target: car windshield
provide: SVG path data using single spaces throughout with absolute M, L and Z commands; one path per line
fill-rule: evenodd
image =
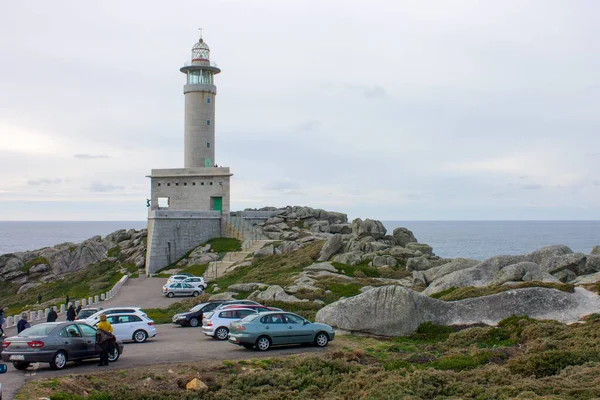
M 241 319 L 240 322 L 249 322 L 254 321 L 257 317 L 258 319 L 258 314 L 251 314 Z
M 78 317 L 79 319 L 83 319 L 88 317 L 97 312 L 97 310 L 86 310 L 84 309 L 79 312 Z
M 55 329 L 57 325 L 53 324 L 38 324 L 40 325 L 35 325 L 21 332 L 17 336 L 21 337 L 40 336 L 47 336 Z
M 207 303 L 203 303 L 199 304 L 190 309 L 190 312 L 196 312 L 201 310 L 206 304 Z

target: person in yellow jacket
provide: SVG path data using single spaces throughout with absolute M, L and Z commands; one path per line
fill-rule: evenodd
M 97 325 L 96 343 L 99 345 L 100 359 L 99 366 L 107 366 L 108 364 L 109 351 L 114 347 L 115 338 L 113 334 L 113 329 L 111 324 L 107 320 L 107 316 L 103 313 L 100 317 L 100 321 Z

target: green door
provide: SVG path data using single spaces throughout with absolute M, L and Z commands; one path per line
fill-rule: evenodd
M 222 214 L 222 197 L 214 197 L 213 200 L 213 209 L 221 212 Z

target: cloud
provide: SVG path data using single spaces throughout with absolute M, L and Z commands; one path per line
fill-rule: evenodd
M 96 183 L 92 183 L 89 187 L 85 188 L 83 188 L 92 192 L 112 192 L 122 190 L 124 189 L 124 186 L 115 185 L 109 184 Z
M 373 99 L 377 98 L 381 99 L 382 98 L 386 98 L 388 95 L 385 89 L 379 85 L 363 85 L 349 84 L 345 84 L 344 88 L 350 91 L 357 92 L 364 98 Z
M 286 190 L 295 189 L 299 188 L 299 184 L 295 181 L 292 181 L 292 180 L 288 178 L 284 178 L 283 180 L 270 182 L 263 186 L 263 189 L 267 190 L 280 191 Z
M 592 183 L 596 186 L 600 186 L 600 181 L 598 180 L 596 180 Z
M 537 190 L 543 187 L 541 186 L 543 185 L 535 184 L 528 184 L 526 185 L 522 185 L 523 189 L 530 190 Z
M 105 158 L 109 158 L 109 156 L 105 155 L 100 155 L 82 154 L 75 154 L 74 156 L 75 158 L 84 159 L 96 159 Z
M 322 124 L 320 121 L 316 120 L 310 120 L 302 123 L 298 124 L 298 129 L 304 131 L 311 131 L 319 128 Z
M 28 180 L 27 183 L 28 185 L 37 186 L 43 185 L 46 184 L 58 184 L 62 182 L 62 179 L 58 178 L 51 179 L 39 178 L 40 179 Z

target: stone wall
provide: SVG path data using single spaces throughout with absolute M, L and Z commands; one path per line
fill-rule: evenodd
M 157 210 L 151 212 L 148 219 L 148 236 L 146 260 L 146 274 L 153 274 L 168 265 L 177 261 L 189 251 L 210 239 L 221 236 L 221 216 L 219 212 L 213 211 L 169 211 Z

